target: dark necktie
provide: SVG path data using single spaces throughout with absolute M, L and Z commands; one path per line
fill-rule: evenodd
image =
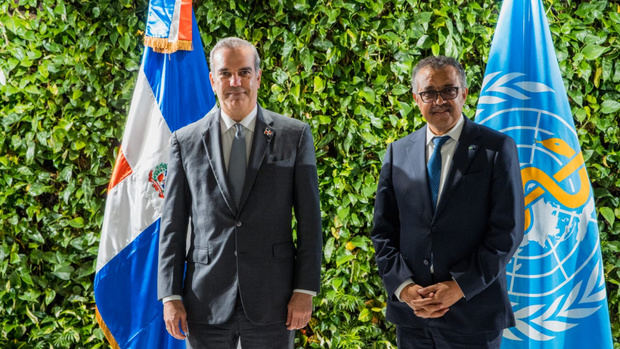
M 228 175 L 232 190 L 232 194 L 236 205 L 239 206 L 244 183 L 246 171 L 246 144 L 243 126 L 238 123 L 235 124 L 236 130 L 235 136 L 232 143 L 229 160 Z
M 434 149 L 432 154 L 427 164 L 427 170 L 429 182 L 429 186 L 432 198 L 433 209 L 436 207 L 441 177 L 441 167 L 442 163 L 441 150 L 442 145 L 451 137 L 448 136 L 442 136 L 438 137 L 433 137 L 432 141 L 434 144 Z

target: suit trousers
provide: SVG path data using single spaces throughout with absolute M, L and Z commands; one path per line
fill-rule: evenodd
M 499 349 L 501 343 L 502 331 L 496 331 L 473 333 L 460 333 L 449 330 L 433 328 L 418 328 L 402 326 L 397 326 L 396 335 L 397 333 L 397 343 L 399 349 L 491 349 Z
M 294 345 L 294 339 L 295 331 L 289 331 L 283 323 L 267 325 L 257 325 L 250 322 L 245 315 L 239 295 L 236 300 L 235 309 L 230 319 L 222 324 L 214 325 L 188 322 L 189 334 L 186 339 L 186 345 L 187 349 L 237 349 L 239 340 L 242 349 L 292 349 Z

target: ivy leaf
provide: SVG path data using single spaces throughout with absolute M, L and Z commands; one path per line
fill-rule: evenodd
M 605 100 L 601 105 L 601 112 L 605 114 L 610 114 L 618 112 L 620 109 L 620 102 L 613 100 Z
M 68 223 L 71 227 L 76 228 L 83 228 L 84 226 L 84 219 L 81 217 L 77 217 L 68 221 Z
M 601 214 L 604 218 L 609 224 L 612 227 L 615 220 L 615 215 L 613 209 L 609 207 L 601 207 L 599 210 Z
M 595 44 L 588 44 L 590 45 L 586 45 L 582 51 L 582 53 L 586 59 L 591 60 L 597 59 L 598 58 L 609 49 Z
M 369 87 L 364 87 L 359 93 L 360 96 L 364 98 L 367 102 L 372 104 L 373 103 L 375 102 L 375 93 L 373 89 Z
M 367 322 L 371 320 L 372 319 L 372 315 L 371 311 L 367 308 L 363 308 L 358 317 L 358 320 L 363 322 Z
M 74 271 L 74 268 L 70 265 L 56 265 L 54 266 L 54 270 L 52 273 L 59 278 L 63 280 L 70 280 L 72 272 Z
M 47 289 L 46 291 L 45 289 L 45 298 L 44 300 L 45 304 L 49 305 L 54 299 L 56 295 L 56 293 L 55 291 L 51 289 Z
M 350 261 L 355 259 L 355 255 L 351 254 L 342 254 L 338 256 L 336 262 L 336 266 L 340 266 Z
M 329 263 L 335 249 L 335 243 L 334 245 L 335 239 L 332 237 L 330 237 L 327 241 L 323 250 L 326 262 Z
M 38 324 L 39 322 L 39 320 L 32 312 L 29 308 L 30 307 L 25 307 L 26 313 L 28 317 L 34 324 Z
M 319 93 L 323 91 L 324 87 L 325 87 L 323 79 L 318 75 L 317 74 L 314 78 L 314 91 L 315 93 Z

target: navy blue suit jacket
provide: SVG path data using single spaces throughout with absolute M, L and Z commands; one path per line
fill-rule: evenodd
M 388 294 L 387 320 L 402 326 L 419 327 L 428 326 L 470 333 L 503 329 L 514 325 L 514 317 L 508 297 L 506 286 L 505 267 L 522 240 L 524 227 L 524 198 L 516 145 L 510 137 L 475 123 L 466 118 L 436 210 L 432 210 L 426 167 L 426 126 L 390 145 L 387 150 L 381 172 L 376 197 L 372 238 L 375 248 L 378 267 Z M 408 277 L 423 287 L 442 281 L 455 280 L 461 288 L 465 297 L 452 306 L 443 317 L 435 319 L 418 318 L 407 304 L 398 301 L 393 293 Z M 434 272 L 430 272 L 431 254 Z

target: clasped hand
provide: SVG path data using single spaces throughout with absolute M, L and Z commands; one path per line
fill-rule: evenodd
M 408 305 L 414 312 L 416 316 L 423 318 L 439 318 L 446 314 L 451 306 L 464 297 L 464 295 L 458 284 L 454 281 L 441 282 L 425 287 L 415 284 L 407 285 L 401 292 L 400 299 L 408 304 Z

